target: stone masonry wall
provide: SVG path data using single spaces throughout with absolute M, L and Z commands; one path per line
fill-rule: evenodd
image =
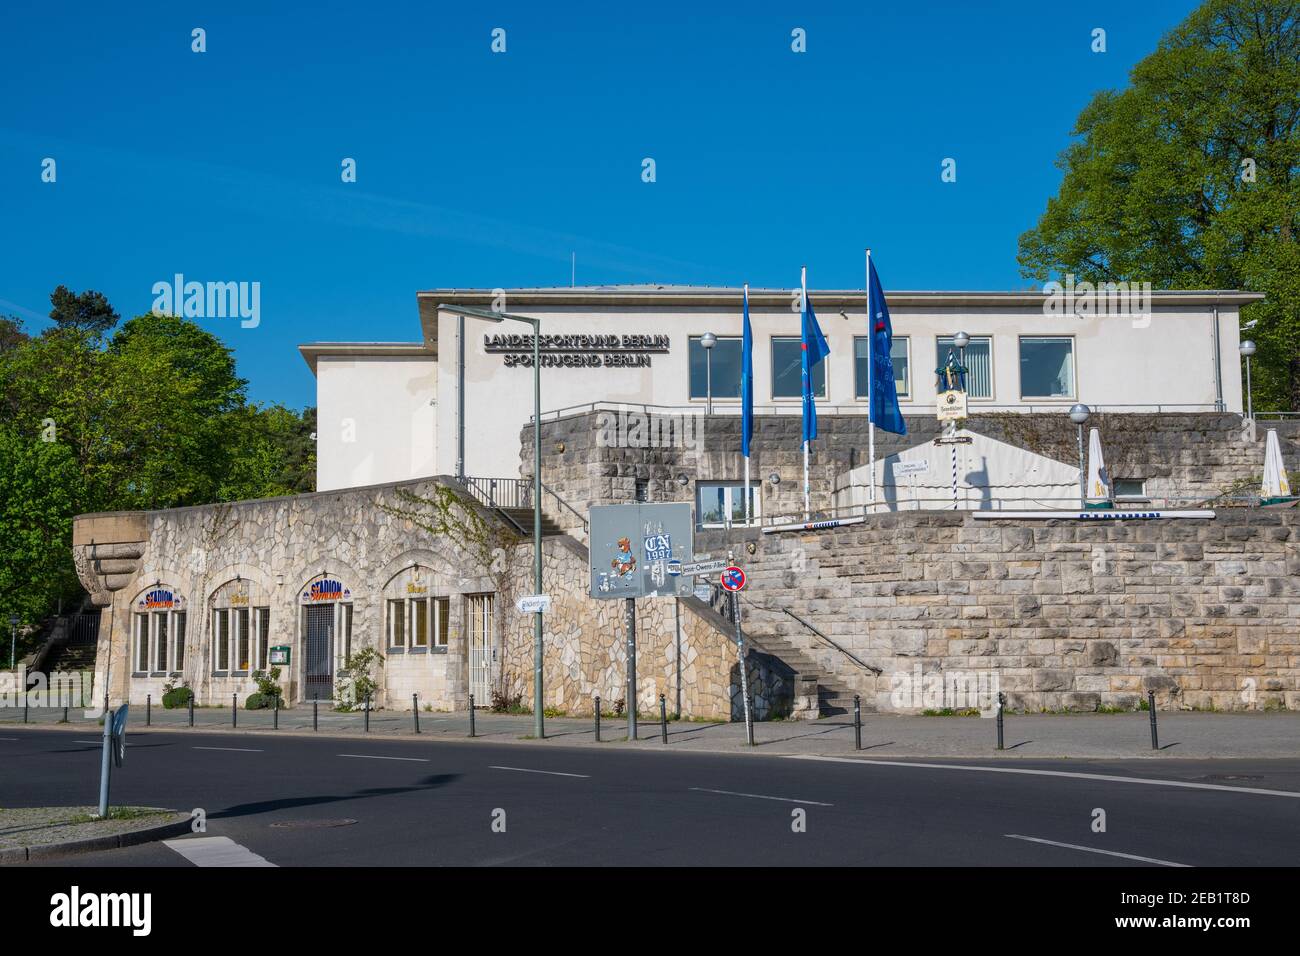
M 1104 707 L 1132 709 L 1154 689 L 1162 706 L 1221 710 L 1300 709 L 1300 509 L 1221 509 L 1214 520 L 1044 521 L 975 520 L 969 513 L 909 512 L 869 517 L 861 524 L 815 533 L 708 532 L 697 537 L 697 552 L 735 547 L 750 577 L 747 630 L 781 635 L 816 659 L 824 674 L 860 674 L 779 610 L 788 606 L 848 650 L 885 671 L 875 682 L 877 711 L 916 711 L 891 699 L 898 685 L 916 670 L 994 673 L 1013 708 L 1086 711 Z

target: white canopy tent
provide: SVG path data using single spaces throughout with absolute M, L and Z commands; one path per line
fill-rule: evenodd
M 964 429 L 956 433 L 959 443 L 941 444 L 929 441 L 876 461 L 876 509 L 881 511 L 954 509 L 953 450 L 956 454 L 956 508 L 963 510 L 1035 509 L 1048 508 L 1075 509 L 1079 508 L 1079 471 L 1077 465 L 1069 465 Z M 835 483 L 834 506 L 839 513 L 867 505 L 870 500 L 870 465 L 864 465 L 840 476 Z

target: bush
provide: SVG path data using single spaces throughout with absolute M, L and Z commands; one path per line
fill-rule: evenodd
M 279 667 L 272 667 L 269 671 L 255 670 L 252 675 L 253 680 L 257 683 L 258 690 L 253 696 L 264 698 L 264 702 L 257 708 L 250 707 L 249 709 L 256 709 L 273 707 L 276 699 L 280 698 L 280 707 L 284 706 L 282 691 L 278 683 L 281 671 Z
M 258 692 L 249 695 L 244 706 L 248 710 L 255 710 L 266 709 L 271 706 L 270 701 L 274 698 L 269 698 Z
M 169 684 L 164 686 L 164 692 L 162 698 L 162 702 L 165 709 L 174 709 L 187 707 L 193 697 L 193 691 L 186 686 L 174 687 Z

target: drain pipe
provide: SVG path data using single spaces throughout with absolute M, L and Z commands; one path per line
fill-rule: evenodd
M 1216 304 L 1212 309 L 1213 319 L 1213 336 L 1215 355 L 1216 401 L 1216 410 L 1220 412 L 1225 411 L 1222 368 L 1220 323 L 1219 310 Z
M 464 396 L 465 382 L 465 349 L 464 345 L 465 317 L 461 314 L 458 318 L 457 331 L 457 399 L 458 403 L 457 422 L 457 450 L 456 477 L 463 482 L 465 475 L 464 459 L 465 443 L 465 400 Z

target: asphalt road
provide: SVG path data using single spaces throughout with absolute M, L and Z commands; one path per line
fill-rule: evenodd
M 1300 760 L 1019 761 L 1012 765 L 973 760 L 914 762 L 643 751 L 443 741 L 342 739 L 147 732 L 130 734 L 126 765 L 114 775 L 114 803 L 205 810 L 208 837 L 224 837 L 277 866 L 336 865 L 655 865 L 1134 866 L 1295 865 L 1300 856 Z M 95 802 L 100 743 L 79 732 L 3 727 L 0 731 L 0 806 L 31 806 Z M 57 866 L 192 866 L 190 860 L 163 843 L 61 859 Z M 1096 810 L 1105 811 L 1105 832 L 1093 832 Z M 803 833 L 791 827 L 801 809 L 807 824 Z

